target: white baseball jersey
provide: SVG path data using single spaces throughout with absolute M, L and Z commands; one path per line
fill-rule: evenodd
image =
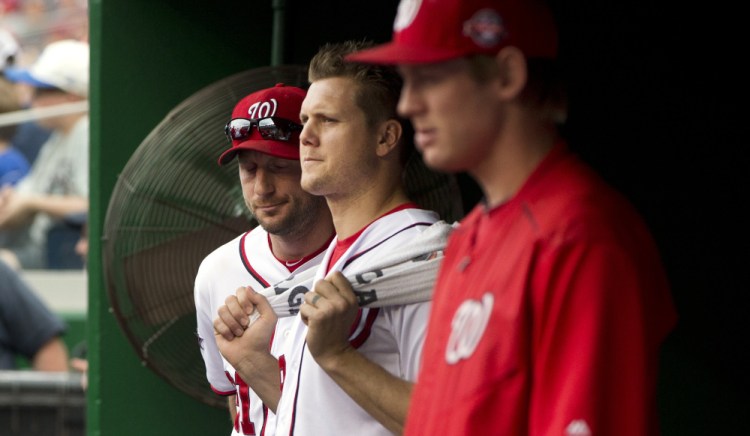
M 200 349 L 206 368 L 206 375 L 211 387 L 217 394 L 225 396 L 236 395 L 237 415 L 234 423 L 233 436 L 250 435 L 270 435 L 274 433 L 275 417 L 221 355 L 214 337 L 213 321 L 228 296 L 234 295 L 238 287 L 249 286 L 258 291 L 287 277 L 293 271 L 300 272 L 317 266 L 323 258 L 325 245 L 317 252 L 289 266 L 274 257 L 267 232 L 259 226 L 252 230 L 219 247 L 204 259 L 197 274 L 194 293 L 197 316 L 197 332 L 200 343 Z M 270 346 L 271 354 L 277 358 L 281 356 L 283 339 L 287 336 L 294 317 L 279 318 Z
M 294 320 L 284 351 L 286 368 L 282 394 L 277 410 L 276 434 L 286 436 L 355 434 L 359 436 L 386 435 L 392 434 L 351 399 L 317 364 L 306 346 L 307 327 L 297 315 Z M 430 307 L 428 302 L 378 308 L 361 308 L 350 341 L 365 357 L 381 366 L 393 375 L 411 381 L 416 380 Z M 438 216 L 433 212 L 411 208 L 397 211 L 380 218 L 368 226 L 330 269 L 344 272 L 378 260 L 385 253 L 395 250 L 438 220 Z M 329 248 L 317 272 L 316 280 L 323 278 L 328 271 L 327 267 L 335 245 L 335 240 Z

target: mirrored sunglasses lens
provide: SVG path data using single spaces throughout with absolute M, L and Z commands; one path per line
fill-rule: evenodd
M 264 139 L 284 140 L 288 140 L 290 136 L 290 133 L 279 127 L 273 119 L 267 118 L 259 121 L 258 128 L 259 132 Z
M 237 140 L 246 139 L 250 134 L 251 124 L 250 120 L 238 119 L 231 121 L 228 127 L 228 134 L 232 139 Z

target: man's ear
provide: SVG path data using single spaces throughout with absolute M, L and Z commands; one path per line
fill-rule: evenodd
M 403 133 L 403 129 L 400 122 L 398 120 L 391 118 L 382 123 L 381 124 L 378 133 L 379 137 L 376 152 L 379 157 L 384 157 L 394 149 L 398 145 Z
M 528 71 L 526 59 L 523 53 L 517 47 L 509 46 L 504 48 L 494 57 L 498 67 L 498 86 L 497 90 L 498 96 L 505 100 L 511 100 L 517 98 L 522 92 L 528 80 Z

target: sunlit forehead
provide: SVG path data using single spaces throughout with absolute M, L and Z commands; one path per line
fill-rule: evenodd
M 301 111 L 301 119 L 304 121 L 314 117 L 325 116 L 339 118 L 344 118 L 351 115 L 353 111 L 357 109 L 356 104 L 356 83 L 350 78 L 334 77 L 332 78 L 320 79 L 311 84 L 306 97 L 302 104 Z

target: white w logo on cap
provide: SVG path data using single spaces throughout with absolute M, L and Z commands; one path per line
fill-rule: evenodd
M 262 102 L 257 102 L 253 104 L 248 108 L 248 112 L 249 118 L 253 119 L 257 119 L 271 117 L 275 116 L 278 106 L 277 100 L 271 97 L 270 102 L 266 101 Z
M 393 27 L 394 31 L 401 31 L 410 25 L 414 20 L 423 0 L 402 0 L 399 5 Z

